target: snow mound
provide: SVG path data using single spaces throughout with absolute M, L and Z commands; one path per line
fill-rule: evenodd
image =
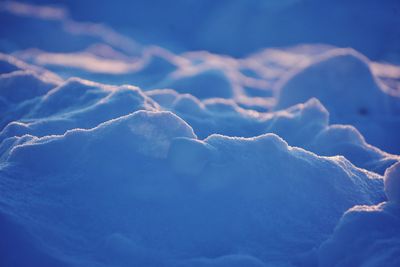
M 106 122 L 90 130 L 78 129 L 67 131 L 64 135 L 56 136 L 46 136 L 42 138 L 37 138 L 30 141 L 14 147 L 11 151 L 8 160 L 12 162 L 16 162 L 33 170 L 37 169 L 42 170 L 63 168 L 67 161 L 71 161 L 80 154 L 81 149 L 80 144 L 89 144 L 94 150 L 97 145 L 106 146 L 112 146 L 114 150 L 118 151 L 116 144 L 108 144 L 103 141 L 111 136 L 116 136 L 120 147 L 125 145 L 127 150 L 128 146 L 132 151 L 136 151 L 140 154 L 151 157 L 166 157 L 171 141 L 174 137 L 188 137 L 195 138 L 193 131 L 186 123 L 171 113 L 167 112 L 155 112 L 139 111 L 134 113 L 112 120 Z M 34 159 L 42 155 L 42 164 L 37 163 Z M 67 144 L 68 150 L 61 149 Z M 135 141 L 129 142 L 130 138 Z M 45 155 L 49 157 L 45 159 Z
M 388 97 L 375 79 L 369 67 L 368 59 L 351 49 L 340 49 L 330 51 L 316 59 L 311 65 L 289 75 L 276 90 L 280 92 L 276 109 L 286 108 L 295 104 L 304 102 L 313 97 L 318 98 L 322 103 L 330 111 L 332 120 L 337 121 L 344 117 L 361 116 L 384 116 L 388 107 L 385 99 Z
M 233 94 L 230 82 L 223 72 L 219 70 L 208 70 L 188 76 L 178 77 L 171 78 L 158 86 L 166 88 L 172 88 L 181 93 L 189 93 L 201 99 L 214 97 L 231 98 Z
M 374 206 L 359 205 L 352 208 L 347 211 L 336 227 L 334 233 L 327 241 L 323 242 L 317 252 L 317 260 L 318 266 L 377 266 L 396 266 L 400 264 L 400 260 L 398 256 L 400 252 L 400 235 L 398 230 L 400 226 L 400 217 L 399 192 L 400 164 L 396 163 L 386 170 L 385 175 L 385 191 L 389 202 L 384 202 Z
M 363 136 L 359 132 L 359 131 L 352 126 L 346 125 L 331 125 L 317 134 L 310 144 L 306 147 L 310 150 L 320 155 L 342 155 L 344 156 L 357 166 L 383 174 L 388 167 L 400 160 L 398 156 L 386 153 L 377 148 L 367 144 Z
M 356 206 L 346 212 L 336 228 L 333 236 L 323 243 L 318 252 L 318 266 L 342 266 L 346 267 L 355 266 L 371 266 L 375 267 L 382 266 L 396 266 L 400 264 L 399 256 L 400 250 L 400 236 L 398 230 L 400 226 L 400 206 L 387 203 L 383 203 L 376 206 Z
M 275 90 L 279 92 L 278 101 L 275 109 L 279 110 L 295 104 L 304 102 L 313 97 L 317 97 L 328 110 L 332 123 L 351 124 L 357 127 L 370 143 L 389 152 L 398 153 L 400 147 L 396 135 L 400 126 L 398 118 L 400 103 L 400 97 L 394 93 L 373 74 L 370 61 L 362 55 L 351 49 L 335 49 L 319 56 L 312 63 L 301 69 L 295 70 L 279 83 Z
M 1 204 L 13 202 L 13 209 L 22 210 L 12 215 L 32 234 L 32 241 L 43 243 L 43 251 L 50 256 L 60 255 L 69 262 L 78 258 L 85 262 L 127 265 L 137 264 L 175 266 L 179 263 L 186 264 L 251 264 L 274 262 L 288 265 L 293 255 L 307 251 L 321 242 L 344 211 L 356 204 L 373 204 L 383 200 L 382 181 L 378 175 L 357 168 L 342 157 L 324 158 L 301 149 L 288 146 L 286 142 L 272 133 L 254 138 L 233 138 L 215 134 L 202 141 L 197 139 L 192 130 L 183 120 L 168 112 L 139 111 L 132 114 L 109 121 L 89 130 L 77 129 L 60 136 L 50 136 L 28 140 L 21 144 L 15 144 L 2 164 L 1 175 L 8 182 L 2 186 Z M 26 204 L 24 197 L 38 200 Z M 5 204 L 2 211 L 11 212 Z M 104 249 L 114 254 L 104 255 Z M 124 255 L 115 258 L 109 255 Z M 6 253 L 14 256 L 11 250 Z
M 69 129 L 82 128 L 87 129 L 92 128 L 103 122 L 140 110 L 146 110 L 153 111 L 158 110 L 158 105 L 153 101 L 147 97 L 136 87 L 127 85 L 119 86 L 110 86 L 76 78 L 71 78 L 64 83 L 50 91 L 45 95 L 35 100 L 33 107 L 17 121 L 9 123 L 0 133 L 0 140 L 14 136 L 21 136 L 25 134 L 30 134 L 36 136 L 42 136 L 56 134 L 62 134 Z
M 246 110 L 238 106 L 234 101 L 214 98 L 202 101 L 190 95 L 178 93 L 172 90 L 152 90 L 145 93 L 157 102 L 164 108 L 176 113 L 191 125 L 198 136 L 204 138 L 215 133 L 232 136 L 250 137 L 268 132 L 277 134 L 283 138 L 291 145 L 305 148 L 321 155 L 330 156 L 343 155 L 357 166 L 383 174 L 388 167 L 399 160 L 397 156 L 386 153 L 368 144 L 357 130 L 349 126 L 337 125 L 329 125 L 329 113 L 326 109 L 317 99 L 313 98 L 303 104 L 299 104 L 284 110 L 265 113 Z

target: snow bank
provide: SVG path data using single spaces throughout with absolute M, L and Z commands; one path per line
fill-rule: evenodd
M 169 112 L 138 111 L 132 114 L 109 121 L 89 130 L 72 130 L 61 136 L 49 136 L 14 145 L 3 164 L 1 175 L 8 181 L 1 189 L 6 193 L 1 198 L 1 203 L 9 203 L 13 197 L 13 209 L 22 211 L 13 214 L 33 236 L 33 240 L 44 244 L 44 253 L 59 255 L 68 262 L 77 259 L 90 262 L 122 265 L 143 264 L 147 266 L 187 264 L 237 265 L 276 262 L 287 265 L 294 254 L 307 251 L 322 241 L 345 210 L 356 204 L 374 204 L 382 200 L 382 183 L 379 176 L 359 169 L 343 158 L 325 158 L 290 146 L 278 136 L 269 134 L 253 138 L 233 138 L 214 134 L 203 141 L 197 140 L 191 128 L 181 119 Z M 41 199 L 26 203 L 23 198 L 36 199 L 38 193 Z M 107 251 L 114 254 L 104 255 L 104 245 Z M 1 208 L 9 212 L 7 204 Z M 111 255 L 126 255 L 119 258 Z
M 398 156 L 389 154 L 369 144 L 367 144 L 364 138 L 359 132 L 359 131 L 352 126 L 348 125 L 332 125 L 327 127 L 316 135 L 313 141 L 306 147 L 310 150 L 315 152 L 320 155 L 342 155 L 344 156 L 357 166 L 383 174 L 385 170 L 400 159 Z
M 336 126 L 329 126 L 329 113 L 317 99 L 312 99 L 303 104 L 296 105 L 285 110 L 272 113 L 257 112 L 241 108 L 234 100 L 214 98 L 205 100 L 200 100 L 190 94 L 180 94 L 171 90 L 153 90 L 143 94 L 139 88 L 127 85 L 119 86 L 106 85 L 76 78 L 69 79 L 50 91 L 40 89 L 55 86 L 51 84 L 32 83 L 18 72 L 9 74 L 13 79 L 13 84 L 19 84 L 23 88 L 28 86 L 33 88 L 32 92 L 44 90 L 43 94 L 33 97 L 25 94 L 26 101 L 9 109 L 5 122 L 11 121 L 3 129 L 0 133 L 0 140 L 16 136 L 22 136 L 26 134 L 40 137 L 48 135 L 63 134 L 68 130 L 78 128 L 87 129 L 92 128 L 103 122 L 140 110 L 156 111 L 164 108 L 177 114 L 190 124 L 198 135 L 203 138 L 215 133 L 233 136 L 253 137 L 267 132 L 279 134 L 291 145 L 299 146 L 326 156 L 342 155 L 347 157 L 353 164 L 382 174 L 387 167 L 397 161 L 397 157 L 383 152 L 367 144 L 357 131 L 348 127 Z M 27 74 L 36 79 L 42 81 L 39 75 Z
M 363 116 L 369 116 L 384 115 L 386 112 L 385 97 L 387 97 L 374 78 L 369 68 L 368 59 L 351 49 L 337 49 L 324 54 L 318 58 L 309 66 L 295 73 L 289 74 L 285 81 L 278 87 L 279 95 L 277 106 L 278 109 L 287 107 L 307 100 L 312 97 L 318 98 L 331 112 L 332 119 L 343 117 L 358 115 Z
M 396 135 L 400 124 L 398 119 L 400 100 L 399 96 L 393 93 L 372 74 L 368 59 L 351 49 L 340 49 L 330 51 L 316 59 L 311 65 L 291 73 L 275 88 L 279 93 L 278 101 L 275 109 L 285 108 L 297 103 L 301 103 L 313 97 L 318 98 L 325 107 L 329 110 L 332 122 L 337 123 L 355 125 L 363 134 L 370 143 L 390 152 L 398 152 L 399 144 Z
M 81 128 L 87 129 L 92 128 L 105 121 L 131 113 L 140 110 L 158 110 L 158 105 L 153 101 L 147 97 L 137 87 L 126 85 L 117 87 L 92 82 L 76 78 L 72 78 L 50 91 L 46 94 L 39 98 L 31 101 L 31 109 L 20 117 L 19 122 L 10 122 L 0 133 L 0 140 L 14 136 L 20 136 L 26 134 L 30 134 L 36 136 L 42 136 L 56 134 L 64 134 L 68 129 Z
M 383 203 L 376 206 L 356 206 L 347 211 L 336 228 L 333 236 L 323 243 L 318 252 L 318 266 L 396 266 L 400 263 L 398 255 L 400 251 L 400 237 L 398 231 L 400 225 L 399 206 L 393 206 L 389 203 Z
M 249 137 L 262 134 L 266 132 L 275 133 L 284 138 L 289 144 L 302 147 L 326 156 L 343 155 L 356 165 L 382 174 L 386 168 L 398 160 L 395 156 L 383 152 L 367 144 L 358 132 L 347 127 L 337 126 L 329 126 L 329 113 L 317 99 L 312 99 L 303 104 L 296 105 L 285 110 L 272 113 L 256 112 L 242 108 L 232 100 L 214 98 L 205 100 L 200 100 L 190 94 L 180 94 L 171 90 L 153 90 L 143 94 L 139 88 L 127 85 L 119 86 L 106 85 L 76 78 L 69 79 L 52 90 L 41 89 L 56 86 L 51 83 L 44 83 L 43 78 L 35 74 L 19 72 L 4 75 L 12 77 L 13 84 L 18 85 L 22 88 L 32 88 L 29 93 L 40 92 L 32 96 L 24 94 L 25 100 L 9 109 L 5 122 L 10 121 L 0 133 L 0 140 L 15 136 L 22 136 L 26 134 L 40 137 L 48 135 L 63 134 L 70 129 L 80 128 L 87 129 L 92 128 L 105 121 L 140 110 L 156 111 L 162 109 L 159 105 L 179 115 L 191 125 L 199 136 L 203 138 L 215 133 L 233 136 L 240 136 Z M 35 79 L 36 83 L 26 79 L 26 75 Z M 4 90 L 5 98 L 8 91 Z
M 322 155 L 328 156 L 343 155 L 355 165 L 383 174 L 386 168 L 399 160 L 397 156 L 386 153 L 368 144 L 357 130 L 351 126 L 335 125 L 329 125 L 330 114 L 320 102 L 314 98 L 303 104 L 299 104 L 284 110 L 266 113 L 251 111 L 241 108 L 233 101 L 221 99 L 214 99 L 200 100 L 190 95 L 184 94 L 183 95 L 171 90 L 152 90 L 145 93 L 163 107 L 179 115 L 192 126 L 197 134 L 204 138 L 214 133 L 232 136 L 239 136 L 250 137 L 268 132 L 277 134 L 286 140 L 290 145 L 302 147 Z
M 399 171 L 400 164 L 398 163 L 388 169 L 385 174 L 385 191 L 389 201 L 375 206 L 355 206 L 346 212 L 336 228 L 333 236 L 323 243 L 318 251 L 318 260 L 319 266 L 396 266 L 400 264 L 400 260 L 398 256 L 400 252 L 400 235 L 398 230 L 400 226 L 399 183 L 400 175 Z
M 57 136 L 46 136 L 14 147 L 10 153 L 8 160 L 13 162 L 15 157 L 23 161 L 23 166 L 30 166 L 31 169 L 54 168 L 57 166 L 63 167 L 67 160 L 71 157 L 76 158 L 78 154 L 80 144 L 89 143 L 95 148 L 98 144 L 104 146 L 108 146 L 111 144 L 102 143 L 102 139 L 111 136 L 117 137 L 121 146 L 125 145 L 136 151 L 140 154 L 151 157 L 166 157 L 172 137 L 195 137 L 192 129 L 183 121 L 171 113 L 165 112 L 151 112 L 140 111 L 106 122 L 91 130 L 76 129 L 68 131 L 63 135 Z M 42 164 L 40 164 L 33 159 L 42 155 Z M 66 144 L 68 144 L 69 150 L 61 149 Z M 88 137 L 97 141 L 85 140 L 80 140 Z M 49 157 L 47 161 L 43 158 L 45 155 Z M 133 140 L 129 145 L 129 139 Z M 52 154 L 47 152 L 53 151 Z M 116 149 L 115 143 L 113 146 Z

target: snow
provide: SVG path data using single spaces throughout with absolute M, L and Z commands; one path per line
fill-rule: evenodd
M 385 190 L 388 200 L 396 203 L 400 201 L 400 186 L 399 182 L 400 176 L 400 164 L 396 163 L 386 170 L 384 180 L 385 178 Z
M 116 266 L 223 267 L 227 266 L 302 267 L 400 266 L 400 143 L 400 76 L 397 21 L 398 4 L 394 1 L 379 3 L 374 0 L 363 4 L 339 2 L 297 1 L 212 2 L 177 1 L 175 11 L 162 1 L 151 3 L 105 3 L 95 8 L 90 2 L 64 2 L 64 7 L 43 2 L 39 5 L 9 1 L 0 4 L 0 33 L 0 266 L 11 267 L 40 266 Z M 328 22 L 329 14 L 342 14 L 336 25 Z
M 330 111 L 331 119 L 334 123 L 353 124 L 366 136 L 367 140 L 373 144 L 392 152 L 399 152 L 392 147 L 398 147 L 397 145 L 384 143 L 387 139 L 395 140 L 395 136 L 398 131 L 399 97 L 398 91 L 394 92 L 390 91 L 387 86 L 373 75 L 368 62 L 368 59 L 351 49 L 341 49 L 331 51 L 317 59 L 309 66 L 288 75 L 276 89 L 279 93 L 278 102 L 275 109 L 282 109 L 297 103 L 301 103 L 312 97 L 318 98 L 325 107 Z
M 225 76 L 223 72 L 219 70 L 208 70 L 203 72 L 192 74 L 188 77 L 182 77 L 176 78 L 170 81 L 160 84 L 160 87 L 165 88 L 173 88 L 181 93 L 188 93 L 201 99 L 214 97 L 227 98 L 231 98 L 233 94 L 229 80 Z
M 165 254 L 166 259 L 157 259 L 166 264 L 170 261 L 181 261 L 199 256 L 208 257 L 241 251 L 266 262 L 273 260 L 283 262 L 294 253 L 304 252 L 321 242 L 324 235 L 330 232 L 343 212 L 356 204 L 374 204 L 383 199 L 382 182 L 380 176 L 356 168 L 344 158 L 322 158 L 298 148 L 290 147 L 279 137 L 271 133 L 254 138 L 234 138 L 214 134 L 200 142 L 186 123 L 171 113 L 139 111 L 132 114 L 109 121 L 89 130 L 71 130 L 60 136 L 50 136 L 30 140 L 14 146 L 8 153 L 7 164 L 1 171 L 12 186 L 4 186 L 3 190 L 14 195 L 13 209 L 22 210 L 22 220 L 27 220 L 37 212 L 41 211 L 34 224 L 24 223 L 37 239 L 46 246 L 63 253 L 75 255 L 82 253 L 80 246 L 73 241 L 78 238 L 86 246 L 95 247 L 99 240 L 118 233 L 124 237 L 111 249 L 121 253 L 127 249 L 135 254 L 147 251 L 152 254 Z M 39 203 L 24 202 L 24 198 L 32 198 L 37 194 L 41 195 Z M 142 259 L 130 256 L 128 264 L 140 263 Z M 266 223 L 271 215 L 278 224 Z M 277 235 L 278 228 L 286 229 L 284 235 Z M 137 244 L 126 248 L 120 242 Z M 73 249 L 68 246 L 69 241 L 78 246 Z M 300 186 L 306 186 L 306 191 L 296 190 Z M 29 184 L 25 189 L 18 181 Z M 239 263 L 242 257 L 234 257 Z M 97 218 L 93 225 L 92 217 Z M 62 241 L 63 236 L 69 240 Z
M 168 152 L 168 159 L 170 163 L 171 168 L 176 172 L 180 174 L 185 175 L 191 176 L 198 175 L 202 172 L 206 165 L 209 161 L 215 154 L 213 147 L 204 142 L 196 139 L 180 138 L 175 138 L 172 142 L 170 148 Z
M 44 94 L 48 91 L 55 86 L 55 84 L 47 81 L 41 77 L 39 77 L 33 73 L 25 71 L 15 71 L 11 73 L 1 74 L 0 79 L 0 85 L 2 89 L 2 97 L 8 102 L 14 103 L 18 103 Z
M 333 236 L 323 243 L 318 252 L 318 262 L 320 266 L 396 266 L 400 263 L 398 258 L 400 237 L 398 232 L 399 222 L 399 206 L 392 206 L 388 203 L 383 203 L 376 206 L 356 206 L 346 212 L 336 228 Z
M 384 177 L 384 185 L 388 201 L 374 206 L 362 206 L 358 205 L 348 210 L 337 225 L 333 234 L 328 240 L 324 242 L 318 250 L 318 265 L 323 266 L 396 266 L 400 264 L 400 260 L 398 256 L 400 251 L 400 236 L 398 231 L 400 224 L 399 186 L 400 170 L 398 162 L 386 170 Z

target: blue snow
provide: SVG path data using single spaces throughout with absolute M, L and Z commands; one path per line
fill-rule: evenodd
M 11 267 L 131 267 L 309 267 L 400 266 L 400 98 L 399 3 L 393 0 L 365 2 L 297 0 L 273 1 L 173 1 L 112 1 L 100 5 L 97 1 L 8 1 L 0 2 L 0 163 L 0 267 Z

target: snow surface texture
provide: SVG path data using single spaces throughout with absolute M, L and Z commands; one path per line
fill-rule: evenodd
M 400 260 L 400 117 L 400 65 L 372 61 L 355 49 L 321 45 L 302 45 L 286 48 L 269 48 L 243 58 L 235 58 L 203 51 L 176 53 L 158 46 L 144 45 L 103 25 L 76 21 L 70 18 L 65 9 L 3 1 L 0 5 L 0 20 L 13 26 L 13 33 L 6 27 L 0 29 L 0 140 L 0 266 L 13 267 L 38 266 L 175 266 L 179 267 L 268 266 L 288 267 L 299 266 L 400 266 Z M 295 5 L 297 1 L 272 1 L 270 8 L 280 10 Z M 228 10 L 240 8 L 240 1 L 233 1 Z M 220 28 L 229 17 L 223 16 L 220 23 L 214 24 Z M 380 46 L 371 48 L 376 54 Z

